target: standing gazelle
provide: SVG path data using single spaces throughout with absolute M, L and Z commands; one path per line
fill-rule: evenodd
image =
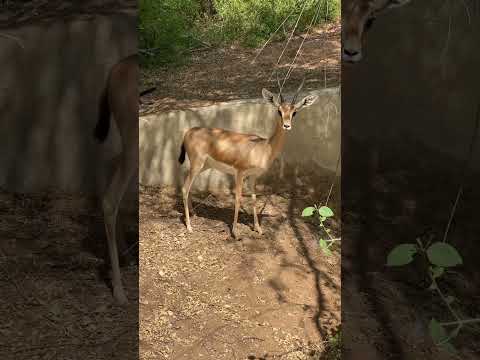
M 303 80 L 291 102 L 286 102 L 280 91 L 278 96 L 263 88 L 262 92 L 263 98 L 277 109 L 279 115 L 274 133 L 270 138 L 263 138 L 256 135 L 239 133 L 218 128 L 195 127 L 188 130 L 184 135 L 179 162 L 183 164 L 187 152 L 190 162 L 190 168 L 182 189 L 186 225 L 189 232 L 193 231 L 190 222 L 189 212 L 192 208 L 190 190 L 193 182 L 198 174 L 207 169 L 213 168 L 235 176 L 235 206 L 232 233 L 235 238 L 237 237 L 237 222 L 242 192 L 243 180 L 250 176 L 252 191 L 254 226 L 256 231 L 262 234 L 256 211 L 256 178 L 266 171 L 281 152 L 285 141 L 285 131 L 292 129 L 292 120 L 298 111 L 313 104 L 319 96 L 309 95 L 297 102 L 297 97 L 304 84 Z
M 359 62 L 362 58 L 362 50 L 365 32 L 371 27 L 376 17 L 385 11 L 408 4 L 412 0 L 343 0 L 342 5 L 342 60 L 352 63 Z

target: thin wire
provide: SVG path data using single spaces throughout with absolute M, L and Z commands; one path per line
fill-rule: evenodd
M 458 190 L 457 194 L 446 228 L 443 239 L 443 242 L 446 242 L 449 229 L 455 213 L 461 194 L 462 194 L 464 185 L 469 168 L 470 163 L 473 156 L 474 145 L 475 145 L 477 139 L 480 120 L 480 101 L 477 106 L 475 127 L 474 130 L 469 148 L 468 156 L 467 158 L 462 176 L 461 183 Z
M 336 180 L 339 166 L 341 157 L 341 151 L 340 151 L 338 156 L 336 168 L 335 172 L 330 188 L 327 198 L 325 202 L 325 206 L 327 206 L 331 196 L 333 189 L 335 181 Z
M 311 22 L 310 23 L 309 28 L 298 49 L 294 58 L 284 79 L 282 84 L 282 88 L 293 70 L 294 65 L 302 48 L 304 43 L 310 34 L 310 32 L 320 12 L 320 7 L 321 1 L 319 0 L 318 4 L 317 9 Z
M 304 4 L 298 17 L 295 25 L 281 53 L 276 63 L 268 80 L 269 82 L 275 72 L 276 68 L 280 62 L 282 57 L 283 57 L 284 53 L 294 34 L 303 13 L 307 3 L 307 1 L 304 1 Z
M 255 57 L 251 62 L 251 64 L 253 64 L 261 53 L 262 53 L 266 46 L 273 38 L 273 37 L 291 16 L 293 12 L 293 10 L 292 9 L 292 13 L 289 14 L 283 21 L 279 26 L 271 35 L 261 48 L 260 50 Z

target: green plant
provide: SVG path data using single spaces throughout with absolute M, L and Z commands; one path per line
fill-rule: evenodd
M 215 6 L 217 13 L 217 18 L 212 27 L 205 32 L 212 41 L 226 43 L 237 41 L 247 46 L 256 46 L 265 40 L 281 26 L 286 31 L 295 27 L 300 31 L 305 30 L 315 18 L 314 24 L 331 21 L 338 19 L 340 12 L 340 0 L 334 0 L 240 0 L 215 0 Z
M 339 241 L 340 239 L 332 237 L 331 233 L 331 229 L 327 228 L 325 224 L 326 220 L 334 216 L 333 211 L 327 206 L 320 206 L 314 205 L 313 207 L 309 207 L 305 208 L 302 212 L 302 217 L 310 217 L 316 214 L 318 215 L 319 225 L 322 234 L 319 240 L 319 245 L 323 252 L 327 255 L 331 255 L 331 251 L 330 249 L 336 241 Z
M 463 264 L 463 260 L 457 249 L 453 246 L 447 243 L 447 236 L 459 202 L 473 157 L 475 145 L 480 131 L 480 102 L 477 106 L 475 120 L 475 125 L 467 155 L 459 188 L 453 205 L 442 241 L 431 244 L 431 238 L 424 244 L 421 238 L 417 238 L 416 243 L 407 243 L 398 245 L 390 251 L 387 257 L 387 266 L 403 266 L 411 263 L 416 255 L 419 253 L 428 264 L 428 275 L 431 281 L 430 290 L 435 292 L 445 305 L 454 321 L 444 322 L 440 322 L 434 318 L 430 319 L 429 328 L 430 336 L 437 346 L 452 353 L 456 353 L 456 350 L 451 342 L 456 337 L 464 326 L 476 323 L 480 323 L 480 318 L 462 318 L 459 314 L 453 307 L 457 300 L 455 296 L 451 295 L 446 295 L 439 285 L 438 280 L 446 275 L 450 268 Z M 450 332 L 446 329 L 451 327 L 455 327 Z
M 139 22 L 138 26 L 139 34 L 139 45 L 141 52 L 143 65 L 161 64 L 170 63 L 179 60 L 182 52 L 196 42 L 194 32 L 193 24 L 199 14 L 200 6 L 198 0 L 140 0 L 139 5 Z
M 139 0 L 139 45 L 142 65 L 161 65 L 181 63 L 188 58 L 189 51 L 199 47 L 225 45 L 236 42 L 246 46 L 256 46 L 271 36 L 281 39 L 293 30 L 301 31 L 320 23 L 334 21 L 339 18 L 340 10 L 340 0 L 201 0 Z
M 406 243 L 398 245 L 391 250 L 387 257 L 387 266 L 403 266 L 409 264 L 413 261 L 415 256 L 422 255 L 429 265 L 428 270 L 431 283 L 429 290 L 436 292 L 439 297 L 443 302 L 454 320 L 447 322 L 440 322 L 436 319 L 432 318 L 429 325 L 429 329 L 430 335 L 436 345 L 452 353 L 457 352 L 451 342 L 459 333 L 464 325 L 480 322 L 480 318 L 474 318 L 462 319 L 458 313 L 454 310 L 453 305 L 457 299 L 453 296 L 444 294 L 437 281 L 444 276 L 450 268 L 463 264 L 463 260 L 457 249 L 445 241 L 430 243 L 430 241 L 424 244 L 421 238 L 417 238 L 417 243 Z M 450 332 L 446 329 L 451 327 L 455 327 Z
M 322 357 L 321 358 L 325 360 L 339 360 L 342 358 L 341 353 L 342 341 L 341 328 L 338 328 L 328 339 L 326 345 L 325 350 Z

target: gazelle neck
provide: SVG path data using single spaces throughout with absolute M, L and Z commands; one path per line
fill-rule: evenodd
M 283 126 L 282 121 L 278 120 L 273 135 L 269 138 L 268 142 L 271 147 L 271 161 L 275 160 L 282 150 L 285 142 L 285 132 L 286 132 L 283 128 Z

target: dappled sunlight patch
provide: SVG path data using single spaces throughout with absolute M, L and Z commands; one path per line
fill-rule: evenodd
M 195 230 L 192 234 L 188 233 L 183 222 L 182 207 L 177 207 L 179 194 L 172 188 L 151 188 L 142 186 L 140 217 L 141 260 L 140 289 L 142 305 L 140 311 L 140 340 L 148 345 L 142 359 L 155 359 L 154 354 L 182 359 L 198 358 L 201 354 L 206 358 L 228 359 L 256 355 L 290 353 L 308 360 L 307 354 L 314 349 L 320 350 L 322 336 L 316 326 L 322 324 L 322 333 L 328 334 L 338 326 L 340 319 L 340 291 L 338 286 L 331 286 L 340 282 L 339 256 L 334 256 L 336 263 L 324 262 L 323 256 L 314 256 L 319 251 L 310 247 L 311 260 L 307 261 L 297 245 L 298 241 L 287 219 L 291 199 L 276 195 L 272 196 L 267 216 L 262 217 L 262 225 L 266 233 L 259 237 L 252 229 L 251 216 L 243 213 L 240 217 L 241 240 L 233 240 L 230 233 L 232 197 L 227 193 L 194 195 L 198 214 L 192 221 Z M 155 317 L 150 304 L 160 304 L 156 298 L 161 298 L 160 314 Z M 307 239 L 312 230 L 307 226 L 301 226 L 301 232 Z M 322 287 L 323 299 L 319 305 L 316 288 Z M 228 216 L 221 216 L 229 209 Z M 317 279 L 322 279 L 320 284 L 316 285 Z

